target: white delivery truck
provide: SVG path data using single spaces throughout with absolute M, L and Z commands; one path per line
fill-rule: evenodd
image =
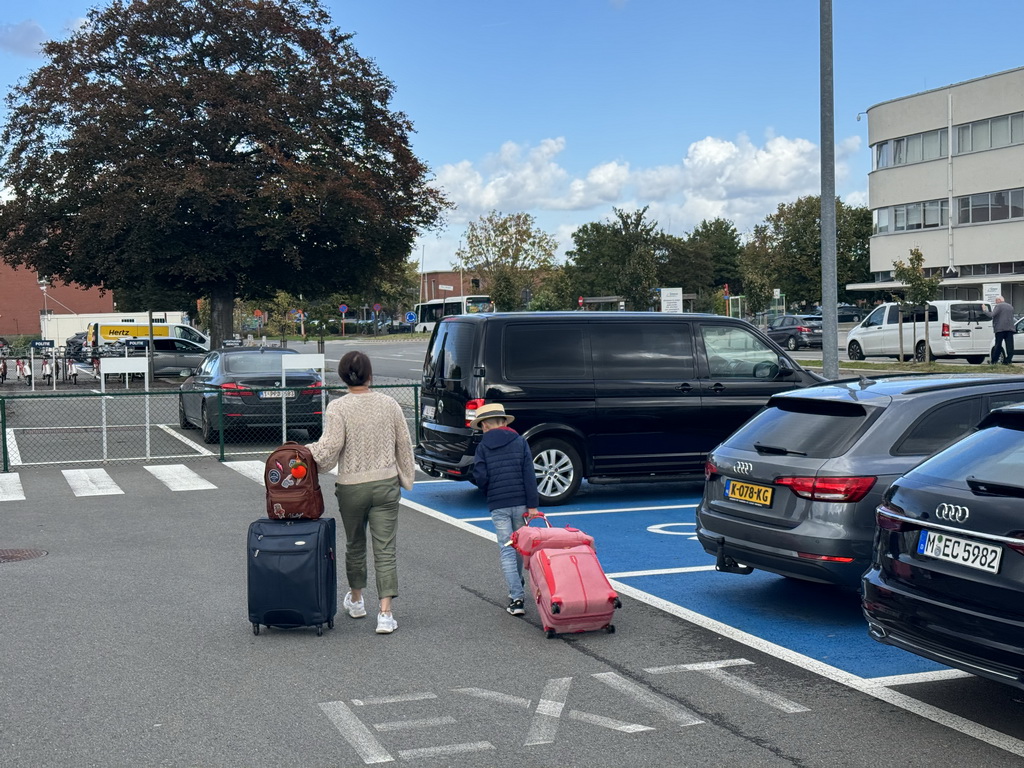
M 91 324 L 98 323 L 106 325 L 146 325 L 149 321 L 149 312 L 131 313 L 115 313 L 49 314 L 41 316 L 42 339 L 54 341 L 57 346 L 63 345 L 68 338 L 86 330 Z M 183 312 L 159 312 L 153 311 L 153 324 L 188 324 L 188 315 Z

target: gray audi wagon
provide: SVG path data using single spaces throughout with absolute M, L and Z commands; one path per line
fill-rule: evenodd
M 966 374 L 936 375 L 849 379 L 771 397 L 765 409 L 712 451 L 707 464 L 704 493 L 697 514 L 697 536 L 705 551 L 714 556 L 719 571 L 746 574 L 757 568 L 794 578 L 856 587 L 871 562 L 876 510 L 888 485 L 931 455 L 969 434 L 991 409 L 1024 401 L 1024 376 Z
M 470 480 L 478 435 L 468 426 L 480 404 L 501 402 L 531 446 L 542 506 L 564 503 L 576 493 L 582 480 L 602 483 L 701 478 L 708 452 L 761 408 L 773 394 L 822 382 L 823 378 L 803 368 L 758 329 L 743 320 L 715 315 L 581 311 L 477 314 L 443 318 L 434 329 L 423 366 L 421 437 L 415 449 L 416 462 L 428 475 Z

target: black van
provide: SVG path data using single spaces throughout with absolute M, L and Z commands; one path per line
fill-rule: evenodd
M 516 418 L 515 427 L 532 445 L 542 506 L 568 502 L 584 478 L 593 483 L 699 478 L 703 474 L 706 455 L 778 392 L 819 383 L 825 379 L 799 366 L 762 332 L 746 321 L 717 315 L 578 311 L 459 315 L 438 321 L 429 344 L 422 377 L 422 430 L 414 455 L 421 469 L 430 475 L 471 480 L 474 453 L 480 434 L 467 426 L 481 404 L 499 401 Z

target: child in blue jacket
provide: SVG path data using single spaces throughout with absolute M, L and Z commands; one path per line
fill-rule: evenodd
M 526 440 L 508 426 L 515 418 L 505 413 L 502 404 L 487 404 L 478 408 L 470 426 L 482 429 L 484 434 L 475 454 L 474 477 L 476 484 L 486 493 L 488 506 L 497 534 L 501 568 L 508 586 L 508 613 L 514 616 L 525 616 L 523 567 L 522 556 L 511 546 L 507 545 L 513 531 L 523 526 L 526 521 L 540 515 L 538 510 L 539 498 L 531 451 Z

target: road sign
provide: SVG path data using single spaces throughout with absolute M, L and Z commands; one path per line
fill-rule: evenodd
M 440 290 L 443 290 L 450 291 L 454 289 L 452 285 L 439 285 L 436 287 Z
M 578 305 L 583 308 L 584 302 L 584 298 L 583 296 L 579 296 L 578 301 Z
M 346 304 L 343 304 L 339 305 L 339 312 L 343 314 L 347 313 L 349 309 L 348 305 Z
M 51 348 L 55 346 L 54 340 L 33 340 L 30 344 L 31 347 L 36 348 Z
M 373 304 L 372 308 L 375 313 L 379 313 L 381 311 L 382 307 L 383 306 L 379 303 L 374 303 L 376 304 Z
M 413 324 L 417 322 L 418 318 L 415 312 L 410 311 L 405 314 L 405 321 L 408 323 Z

